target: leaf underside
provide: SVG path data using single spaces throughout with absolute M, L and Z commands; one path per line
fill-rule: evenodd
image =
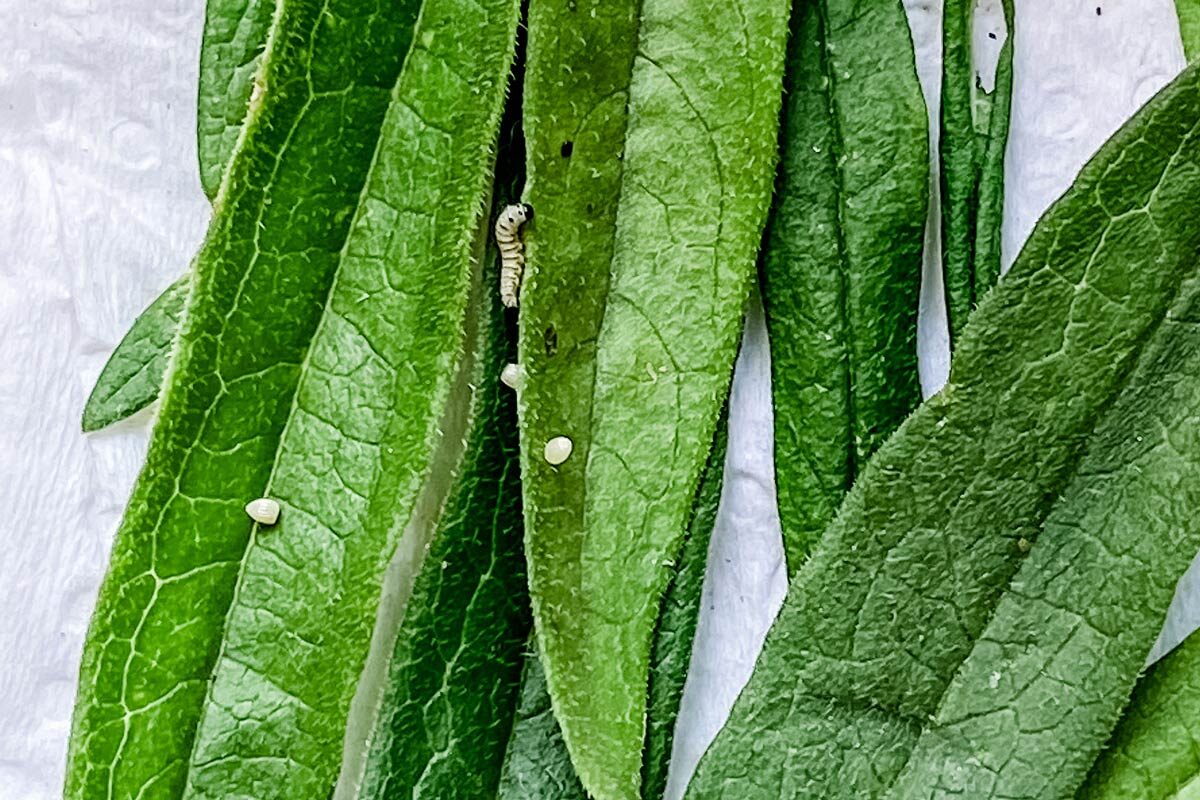
M 800 0 L 793 9 L 780 143 L 782 154 L 773 207 L 761 258 L 765 308 L 771 343 L 776 483 L 789 570 L 793 573 L 807 557 L 867 458 L 919 403 L 916 330 L 922 247 L 928 196 L 927 122 L 905 11 L 898 0 L 872 4 L 867 12 L 847 0 Z
M 1190 221 L 1200 185 L 1200 74 L 1190 68 L 1113 137 L 1041 222 L 1003 285 L 986 298 L 966 328 L 948 386 L 916 412 L 874 457 L 809 561 L 798 573 L 750 683 L 693 781 L 689 797 L 1064 797 L 1073 794 L 1113 725 L 1162 622 L 1176 580 L 1198 548 L 1189 520 L 1197 511 L 1199 433 L 1187 422 L 1200 412 L 1200 388 L 1188 379 L 1200 366 L 1195 279 L 1200 232 Z
M 417 3 L 366 4 L 353 0 L 289 2 L 276 19 L 263 70 L 265 93 L 252 107 L 197 263 L 194 284 L 149 454 L 120 531 L 86 645 L 68 770 L 67 797 L 326 797 L 338 778 L 355 688 L 371 648 L 382 587 L 398 621 L 461 453 L 473 353 L 468 296 L 478 282 L 476 237 L 517 19 L 517 3 L 426 0 L 414 35 Z M 276 498 L 284 509 L 276 527 L 256 529 L 241 506 L 263 494 Z M 465 15 L 477 21 L 467 36 L 459 22 Z

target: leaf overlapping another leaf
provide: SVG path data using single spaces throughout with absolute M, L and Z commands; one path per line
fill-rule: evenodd
M 867 458 L 919 403 L 916 332 L 922 244 L 928 197 L 927 122 L 905 13 L 901 3 L 888 0 L 863 7 L 843 0 L 799 0 L 793 6 L 780 143 L 782 153 L 774 203 L 761 257 L 766 316 L 771 339 L 776 481 L 789 572 L 798 569 L 826 527 Z
M 229 797 L 231 790 L 258 797 L 327 796 L 342 770 L 343 739 L 371 723 L 351 719 L 351 707 L 373 714 L 372 681 L 355 697 L 363 667 L 383 666 L 367 652 L 390 653 L 388 622 L 398 623 L 462 453 L 480 337 L 469 299 L 478 288 L 480 205 L 491 179 L 492 154 L 519 9 L 512 0 L 478 3 L 438 0 L 416 3 L 296 0 L 281 5 L 258 80 L 264 91 L 252 108 L 215 204 L 216 216 L 196 265 L 193 287 L 146 464 L 120 531 L 85 652 L 67 783 L 67 797 Z M 284 506 L 278 526 L 257 530 L 241 509 L 247 500 L 269 493 Z M 388 602 L 376 631 L 381 589 Z
M 787 8 L 781 0 L 740 0 L 730 2 L 647 0 L 640 3 L 540 3 L 531 5 L 526 127 L 530 136 L 528 200 L 537 214 L 529 236 L 530 277 L 523 291 L 521 362 L 527 373 L 521 405 L 528 558 L 536 626 L 551 699 L 584 788 L 601 799 L 638 797 L 651 640 L 661 598 L 683 535 L 727 386 L 773 176 Z M 575 443 L 572 458 L 557 468 L 541 459 L 542 446 L 552 437 L 566 435 Z M 588 69 L 573 69 L 581 58 L 591 62 Z
M 201 183 L 209 199 L 216 198 L 223 175 L 233 153 L 247 114 L 275 13 L 282 5 L 282 0 L 207 0 L 203 42 L 201 49 L 198 97 L 197 148 Z
M 1162 92 L 1105 146 L 1040 224 L 1005 282 L 983 302 L 965 331 L 947 389 L 920 408 L 876 454 L 809 562 L 797 576 L 750 683 L 692 783 L 689 797 L 812 797 L 1069 796 L 1079 785 L 1119 713 L 1155 635 L 1177 578 L 1197 548 L 1188 521 L 1199 505 L 1194 418 L 1200 411 L 1194 380 L 1199 350 L 1194 319 L 1199 231 L 1190 222 L 1200 187 L 1200 73 L 1193 67 Z
M 1200 635 L 1194 634 L 1152 668 L 1140 681 L 1120 724 L 1114 732 L 1104 752 L 1093 766 L 1087 782 L 1077 796 L 1082 800 L 1192 800 L 1200 790 L 1200 676 Z

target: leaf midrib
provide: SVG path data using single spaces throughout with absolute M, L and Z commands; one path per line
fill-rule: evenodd
M 387 120 L 386 112 L 380 118 L 376 136 L 377 144 L 367 168 L 352 221 L 346 228 L 333 277 L 326 291 L 322 314 L 305 348 L 305 355 L 297 370 L 297 377 L 287 418 L 279 434 L 264 496 L 270 497 L 288 436 L 300 408 L 300 382 L 310 367 L 314 344 L 320 337 L 334 312 L 332 305 L 349 245 L 371 189 L 370 177 L 377 168 L 381 149 L 379 145 L 380 134 Z M 227 659 L 228 635 L 232 615 L 241 603 L 248 558 L 257 545 L 262 526 L 257 521 L 252 524 L 238 567 L 235 588 L 225 612 L 219 650 L 212 662 L 210 672 Z M 281 21 L 289 4 L 289 0 L 277 0 L 274 16 L 256 78 L 267 87 Z M 278 149 L 268 186 L 274 185 L 282 159 L 314 98 L 310 69 L 307 73 L 308 94 L 302 108 L 294 117 L 291 129 Z M 243 272 L 230 313 L 237 305 L 253 267 L 262 254 L 259 242 L 263 218 L 269 198 L 269 191 L 260 194 L 257 223 L 254 227 L 254 257 Z M 251 101 L 246 120 L 239 133 L 231 163 L 241 151 L 249 133 L 260 121 L 264 98 L 269 88 L 265 88 Z M 189 769 L 197 763 L 198 734 L 211 707 L 206 692 L 206 699 L 192 726 L 191 752 L 188 759 Z M 214 215 L 218 216 L 231 187 L 234 169 L 225 169 L 214 203 Z M 404 77 L 415 42 L 414 36 L 389 93 L 390 103 L 396 101 L 396 89 Z M 307 40 L 310 60 L 313 53 L 317 29 L 329 6 L 326 0 L 322 12 L 314 16 L 314 24 Z M 377 463 L 372 481 L 373 490 L 378 479 L 379 467 Z M 190 461 L 195 443 L 185 456 L 184 467 Z M 172 371 L 178 348 L 173 351 L 168 374 Z M 419 13 L 413 29 L 419 29 L 421 18 Z M 192 270 L 194 286 L 198 272 Z M 154 530 L 160 530 L 161 517 Z M 288 502 L 282 501 L 286 511 Z

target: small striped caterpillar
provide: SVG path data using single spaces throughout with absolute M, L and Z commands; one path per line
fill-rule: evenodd
M 507 308 L 516 308 L 518 304 L 518 294 L 525 261 L 523 247 L 519 234 L 520 227 L 533 216 L 532 207 L 527 204 L 513 204 L 505 207 L 501 212 L 495 224 L 495 237 L 501 257 L 500 288 L 501 301 Z

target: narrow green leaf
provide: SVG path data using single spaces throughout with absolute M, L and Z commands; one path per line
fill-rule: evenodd
M 516 0 L 431 0 L 378 5 L 351 0 L 295 0 L 277 15 L 262 73 L 263 94 L 253 109 L 214 207 L 216 216 L 197 261 L 194 285 L 147 459 L 120 530 L 85 649 L 67 778 L 66 797 L 327 798 L 344 768 L 352 775 L 378 698 L 372 696 L 424 554 L 462 451 L 478 329 L 467 298 L 478 288 L 480 201 L 490 183 L 492 154 L 519 14 Z M 284 506 L 277 526 L 253 527 L 242 505 L 265 494 Z
M 719 502 L 726 441 L 726 420 L 723 416 L 696 500 L 689 529 L 670 585 L 664 597 L 652 653 L 642 798 L 660 798 L 665 788 L 677 715 L 691 656 L 709 544 Z M 522 684 L 522 698 L 509 745 L 499 797 L 503 800 L 566 800 L 586 797 L 570 761 L 559 724 L 553 716 L 543 668 L 537 657 L 531 655 Z M 531 653 L 537 646 L 531 642 Z
M 207 0 L 205 23 L 200 58 L 197 129 L 198 155 L 202 187 L 210 200 L 216 197 L 224 171 L 232 155 L 245 119 L 277 5 L 276 0 Z
M 1180 23 L 1181 33 L 1185 56 L 1189 62 L 1195 60 L 1200 54 L 1200 0 L 1176 0 L 1176 8 Z
M 488 291 L 484 356 L 463 464 L 444 510 L 424 568 L 416 578 L 409 607 L 397 636 L 358 797 L 377 800 L 394 797 L 481 798 L 495 794 L 514 712 L 529 622 L 523 558 L 515 394 L 499 380 L 501 368 L 510 358 L 498 293 Z M 499 271 L 492 266 L 485 274 L 484 286 L 495 286 Z M 486 263 L 496 265 L 497 251 L 490 246 Z
M 761 261 L 767 322 L 771 340 L 776 479 L 787 558 L 792 573 L 800 566 L 831 519 L 862 463 L 919 403 L 916 329 L 923 235 L 928 199 L 927 117 L 915 69 L 912 41 L 902 4 L 895 0 L 861 6 L 848 0 L 800 0 L 794 5 L 781 140 L 782 154 L 775 199 Z
M 1193 538 L 1200 470 L 1188 456 L 1200 451 L 1193 419 L 1199 412 L 1200 329 L 1194 324 L 1199 230 L 1191 221 L 1200 186 L 1200 72 L 1192 68 L 1151 102 L 1087 164 L 1076 183 L 1044 217 L 1005 282 L 985 299 L 966 328 L 947 388 L 923 405 L 875 455 L 809 561 L 797 575 L 750 683 L 693 781 L 690 797 L 943 797 L 1062 797 L 1075 791 L 1113 722 L 1152 643 L 1178 577 L 1199 545 Z
M 575 773 L 557 720 L 553 714 L 543 668 L 532 643 L 522 678 L 519 702 L 503 767 L 497 800 L 586 800 L 587 796 Z
M 978 0 L 950 0 L 943 10 L 943 65 L 940 150 L 941 158 L 943 269 L 952 339 L 956 341 L 970 313 L 1001 275 L 1000 237 L 1003 209 L 1004 156 L 1007 143 L 1011 103 L 1014 20 L 1012 0 L 1001 0 L 1008 33 L 999 53 L 994 88 L 986 92 L 979 77 L 972 45 Z
M 210 200 L 215 197 L 247 113 L 255 75 L 261 63 L 276 3 L 266 0 L 208 0 L 202 48 L 198 100 L 198 152 L 202 185 Z M 184 277 L 169 287 L 140 315 L 114 351 L 94 387 L 84 410 L 83 428 L 86 433 L 97 430 L 128 417 L 151 404 L 158 397 L 186 301 L 189 282 Z
M 1200 795 L 1200 752 L 1196 749 L 1200 738 L 1200 634 L 1194 634 L 1158 663 L 1141 679 L 1121 721 L 1078 796 L 1082 800 L 1193 800 Z
M 726 410 L 722 415 L 696 498 L 686 536 L 678 557 L 674 574 L 663 598 L 651 656 L 646 738 L 643 769 L 642 798 L 661 799 L 666 788 L 678 713 L 690 664 L 701 605 L 701 598 L 709 546 L 720 502 L 728 435 Z
M 163 380 L 189 289 L 189 280 L 185 277 L 172 284 L 141 313 L 112 354 L 101 373 L 85 405 L 82 418 L 82 427 L 85 432 L 95 431 L 126 418 L 148 406 L 157 399 Z
M 661 597 L 669 581 L 726 391 L 774 171 L 787 7 L 785 0 L 743 0 L 715 6 L 701 0 L 626 2 L 550 0 L 531 5 L 525 120 L 530 143 L 528 199 L 537 215 L 528 235 L 529 277 L 523 292 L 520 344 L 526 379 L 521 404 L 527 547 L 536 626 L 554 707 L 582 784 L 599 800 L 637 797 L 640 789 L 650 648 Z M 565 464 L 551 465 L 542 456 L 547 441 L 560 435 L 572 439 L 574 451 Z

